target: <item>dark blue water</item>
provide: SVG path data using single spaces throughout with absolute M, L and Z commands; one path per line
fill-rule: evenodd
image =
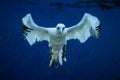
M 120 26 L 120 9 L 118 8 L 113 9 L 109 10 L 103 10 L 99 8 L 93 8 L 84 7 L 86 8 L 64 7 L 60 7 L 50 6 L 49 2 L 50 3 L 57 1 L 58 0 L 48 0 L 50 1 L 44 0 L 45 1 L 37 0 L 34 1 L 30 0 L 11 0 L 7 1 L 3 0 L 4 1 L 0 1 L 0 80 L 120 80 L 120 32 L 119 34 Z M 69 27 L 76 24 L 80 21 L 82 17 L 85 12 L 91 13 L 99 18 L 101 22 L 101 34 L 100 39 L 89 38 L 86 43 L 82 44 L 77 40 L 72 40 L 68 41 L 67 48 L 67 62 L 62 64 L 64 65 L 63 66 L 59 66 L 56 70 L 56 68 L 49 69 L 48 64 L 49 66 L 49 53 L 48 42 L 44 41 L 45 42 L 39 42 L 35 44 L 32 46 L 29 45 L 27 41 L 24 40 L 21 31 L 21 20 L 27 13 L 31 13 L 32 16 L 35 22 L 39 25 L 47 27 L 52 27 L 56 26 L 56 24 L 60 22 L 65 24 L 68 28 Z M 76 0 L 72 0 L 70 1 L 64 1 L 64 3 L 72 3 Z

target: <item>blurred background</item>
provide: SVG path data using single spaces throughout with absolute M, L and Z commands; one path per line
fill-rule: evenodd
M 120 80 L 120 35 L 119 31 L 120 27 L 120 0 L 0 0 L 0 55 L 0 80 Z M 82 44 L 77 40 L 72 40 L 68 41 L 67 46 L 67 62 L 64 62 L 63 65 L 56 68 L 49 69 L 48 64 L 49 66 L 49 50 L 48 43 L 47 41 L 39 42 L 35 44 L 32 46 L 29 45 L 27 41 L 23 38 L 21 30 L 21 21 L 24 16 L 30 12 L 36 24 L 46 27 L 55 27 L 57 23 L 64 23 L 67 27 L 71 27 L 71 26 L 76 24 L 80 21 L 82 17 L 86 12 L 98 17 L 101 22 L 101 35 L 99 39 L 90 38 L 86 41 L 87 42 Z

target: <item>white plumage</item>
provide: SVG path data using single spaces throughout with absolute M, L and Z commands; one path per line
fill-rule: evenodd
M 79 23 L 78 24 L 68 28 L 66 28 L 64 24 L 60 23 L 54 28 L 47 28 L 40 26 L 39 26 L 36 24 L 34 22 L 31 16 L 31 14 L 27 14 L 22 20 L 22 30 L 24 38 L 26 38 L 26 39 L 30 45 L 32 45 L 36 42 L 45 40 L 49 42 L 50 52 L 50 62 L 49 67 L 52 67 L 53 63 L 55 62 L 56 67 L 58 67 L 58 64 L 62 65 L 62 58 L 65 61 L 67 61 L 66 56 L 66 50 L 67 40 L 73 39 L 77 39 L 82 43 L 83 43 L 91 36 L 96 37 L 94 38 L 99 38 L 100 32 L 100 22 L 97 17 L 94 16 L 90 14 L 86 13 L 85 13 L 83 17 Z

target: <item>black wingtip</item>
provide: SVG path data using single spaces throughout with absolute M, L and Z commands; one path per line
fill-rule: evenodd
M 100 25 L 96 27 L 97 35 L 96 33 L 96 38 L 99 39 L 101 31 L 101 25 Z
M 27 33 L 28 32 L 30 32 L 34 29 L 29 28 L 25 25 L 23 23 L 21 24 L 22 28 L 22 32 L 24 39 L 26 39 Z

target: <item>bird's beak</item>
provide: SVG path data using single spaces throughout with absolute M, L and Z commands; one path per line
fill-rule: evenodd
M 60 28 L 58 31 L 59 34 L 62 34 L 63 32 L 62 28 L 61 30 Z
M 63 33 L 63 29 L 61 29 L 63 28 L 59 29 L 59 33 L 62 34 Z
M 60 33 L 64 32 L 62 31 L 64 30 L 60 29 Z

